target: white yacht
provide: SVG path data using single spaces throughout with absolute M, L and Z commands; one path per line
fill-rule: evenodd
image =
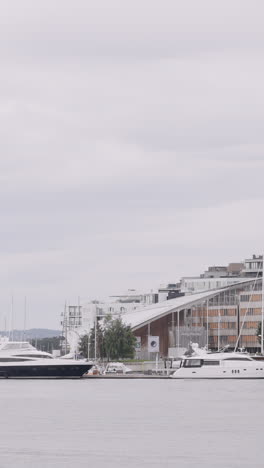
M 236 352 L 218 352 L 212 353 L 196 349 L 195 353 L 190 356 L 183 356 L 181 363 L 180 368 L 172 374 L 171 378 L 180 379 L 264 379 L 264 362 L 259 362 L 251 358 L 248 353 Z
M 14 361 L 19 362 L 27 360 L 46 359 L 53 359 L 53 356 L 49 353 L 38 350 L 28 342 L 24 341 L 9 341 L 9 339 L 5 337 L 0 339 L 0 362 L 9 362 Z
M 91 368 L 93 363 L 84 361 L 80 361 L 72 359 L 63 360 L 60 358 L 54 358 L 51 354 L 38 350 L 29 343 L 25 341 L 18 342 L 10 341 L 6 338 L 2 338 L 0 341 L 0 377 L 3 378 L 79 378 Z

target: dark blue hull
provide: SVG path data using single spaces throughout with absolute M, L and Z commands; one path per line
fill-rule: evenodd
M 55 379 L 66 379 L 81 378 L 92 366 L 92 364 L 81 364 L 65 365 L 61 364 L 57 365 L 53 365 L 49 364 L 45 365 L 38 365 L 36 361 L 36 364 L 24 365 L 20 365 L 0 366 L 0 378 L 28 378 L 35 379 L 37 378 L 42 379 L 46 378 Z

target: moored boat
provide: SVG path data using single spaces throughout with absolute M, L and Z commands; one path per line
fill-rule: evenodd
M 42 378 L 64 379 L 67 378 L 80 378 L 92 367 L 93 363 L 82 360 L 77 360 L 71 359 L 65 360 L 58 358 L 54 358 L 51 354 L 38 350 L 29 343 L 27 342 L 11 342 L 7 339 L 2 339 L 0 343 L 0 378 L 33 378 L 31 379 Z
M 171 377 L 177 379 L 264 379 L 264 363 L 258 362 L 250 357 L 247 353 L 235 352 L 228 353 L 224 352 L 206 353 L 207 352 L 190 356 L 183 356 L 180 367 Z

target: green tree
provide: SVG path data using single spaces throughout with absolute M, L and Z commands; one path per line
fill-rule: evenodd
M 97 345 L 96 350 L 96 354 L 97 358 L 107 358 L 107 360 L 116 360 L 130 358 L 134 357 L 136 341 L 130 326 L 124 325 L 120 318 L 114 319 L 110 316 L 106 316 L 102 325 L 97 322 L 97 337 L 96 341 Z M 92 328 L 89 335 L 89 354 L 90 358 L 94 358 L 95 336 L 94 328 Z M 88 336 L 86 335 L 81 338 L 80 345 L 80 350 L 85 357 L 87 357 L 88 341 Z
M 261 333 L 262 329 L 261 322 L 259 322 L 256 330 L 256 334 L 259 344 L 261 344 Z
M 88 342 L 89 344 L 89 356 L 91 359 L 95 357 L 95 327 L 94 327 L 90 330 L 89 337 L 87 334 L 83 336 L 82 337 L 80 341 L 79 349 L 82 354 L 86 357 L 88 356 Z M 103 329 L 99 322 L 97 322 L 96 333 L 96 357 L 101 359 L 105 357 L 104 346 L 104 342 Z
M 61 348 L 61 343 L 64 339 L 64 337 L 59 336 L 61 337 L 47 337 L 39 339 L 32 339 L 32 345 L 36 347 L 39 350 L 44 351 L 50 353 L 54 350 L 62 349 Z
M 88 355 L 88 347 L 89 339 L 88 334 L 81 336 L 81 338 L 79 344 L 79 351 L 86 359 Z
M 132 332 L 131 327 L 123 324 L 121 318 L 117 318 L 108 322 L 104 332 L 104 348 L 106 356 L 108 360 L 115 360 L 129 358 L 133 358 L 135 351 L 136 339 Z

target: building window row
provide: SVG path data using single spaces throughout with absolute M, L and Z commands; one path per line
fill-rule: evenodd
M 208 311 L 208 316 L 211 317 L 215 317 L 220 315 L 223 316 L 235 316 L 236 314 L 236 309 L 230 309 L 224 308 L 226 309 L 212 309 Z
M 237 324 L 235 323 L 237 322 L 215 322 L 213 323 L 209 323 L 209 329 L 218 329 L 218 326 L 221 329 L 236 329 Z
M 258 325 L 259 322 L 253 321 L 247 321 L 249 322 L 244 322 L 243 328 L 248 329 L 257 329 Z
M 245 309 L 247 308 L 242 308 L 240 311 L 240 315 L 242 316 L 246 315 L 250 316 L 255 315 L 261 315 L 261 308 L 251 308 Z
M 259 302 L 263 299 L 262 298 L 261 294 L 251 294 L 253 295 L 248 294 L 244 294 L 240 296 L 240 302 Z
M 250 342 L 253 345 L 251 346 L 255 346 L 259 343 L 258 342 L 257 336 L 251 335 L 243 335 L 241 338 L 242 343 L 245 344 L 246 342 L 247 346 Z
M 221 336 L 220 339 L 220 343 L 221 345 L 229 343 L 230 344 L 235 344 L 237 340 L 237 338 L 235 335 L 231 335 L 229 336 Z M 218 336 L 209 336 L 209 342 L 211 346 L 216 347 L 217 347 L 218 343 Z

